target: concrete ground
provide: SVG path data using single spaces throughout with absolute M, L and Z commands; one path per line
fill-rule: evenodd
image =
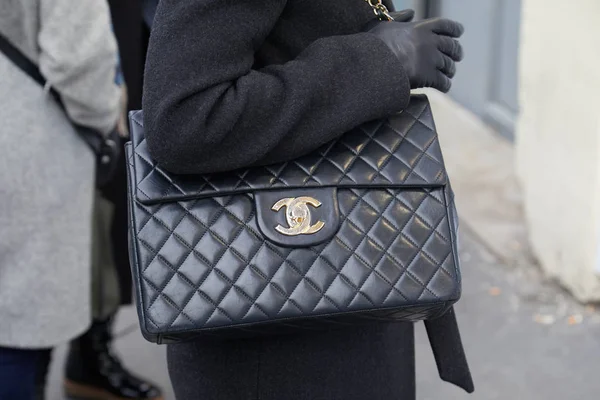
M 439 380 L 432 355 L 422 324 L 417 327 L 417 383 L 419 400 L 506 400 L 576 400 L 600 398 L 600 313 L 592 307 L 580 305 L 560 288 L 541 274 L 527 243 L 527 233 L 520 205 L 520 193 L 514 171 L 514 159 L 511 145 L 494 135 L 492 131 L 444 96 L 429 92 L 448 170 L 456 193 L 461 223 L 461 255 L 464 284 L 463 297 L 456 308 L 477 391 L 471 396 Z M 166 400 L 174 400 L 167 373 L 164 348 L 145 342 L 139 333 L 134 308 L 125 308 L 117 320 L 117 331 L 124 333 L 116 342 L 116 349 L 129 367 L 165 388 Z M 64 349 L 59 349 L 56 353 L 50 376 L 48 400 L 63 399 L 60 383 Z

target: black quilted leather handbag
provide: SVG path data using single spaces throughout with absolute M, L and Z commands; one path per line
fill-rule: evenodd
M 151 158 L 144 136 L 141 111 L 130 114 L 132 142 L 127 145 L 129 184 L 131 261 L 138 299 L 138 311 L 143 334 L 148 340 L 159 343 L 179 341 L 205 335 L 257 334 L 302 329 L 318 329 L 372 320 L 411 321 L 435 318 L 445 313 L 460 297 L 461 283 L 457 250 L 457 217 L 429 103 L 424 95 L 413 96 L 407 109 L 385 120 L 371 122 L 357 128 L 309 155 L 282 164 L 249 168 L 233 172 L 198 176 L 178 176 L 161 169 Z

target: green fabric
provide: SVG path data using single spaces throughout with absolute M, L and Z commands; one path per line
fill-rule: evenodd
M 120 297 L 118 277 L 110 239 L 110 233 L 113 210 L 113 205 L 97 192 L 95 198 L 93 217 L 92 258 L 92 314 L 93 318 L 103 320 L 108 318 L 116 312 L 120 303 Z

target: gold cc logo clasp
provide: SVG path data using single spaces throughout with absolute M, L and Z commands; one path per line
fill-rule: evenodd
M 304 197 L 290 198 L 285 198 L 280 200 L 272 206 L 272 210 L 278 212 L 282 207 L 286 207 L 286 220 L 289 227 L 284 227 L 280 225 L 276 226 L 275 229 L 282 234 L 287 236 L 308 235 L 316 233 L 322 229 L 325 224 L 323 221 L 319 221 L 313 225 L 311 221 L 312 217 L 308 204 L 316 208 L 321 207 L 321 202 L 311 197 L 303 196 Z

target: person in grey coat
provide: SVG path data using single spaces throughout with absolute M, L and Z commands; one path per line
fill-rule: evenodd
M 372 9 L 365 0 L 161 0 L 154 20 L 147 58 L 143 103 L 147 144 L 154 159 L 166 170 L 181 174 L 207 173 L 290 160 L 307 153 L 363 123 L 400 111 L 408 105 L 411 88 L 432 87 L 445 92 L 449 90 L 456 64 L 462 57 L 462 49 L 457 39 L 464 31 L 459 23 L 442 19 L 411 22 L 412 12 L 400 13 L 396 22 L 377 22 Z M 201 340 L 168 346 L 169 371 L 178 400 L 282 400 L 410 400 L 415 398 L 414 348 L 413 327 L 410 323 L 376 323 L 351 329 L 244 340 Z M 463 387 L 470 391 L 471 383 L 466 378 Z
M 38 358 L 50 348 L 68 341 L 85 331 L 90 323 L 90 272 L 91 224 L 94 192 L 95 156 L 74 130 L 71 121 L 106 134 L 114 128 L 119 118 L 121 93 L 115 82 L 117 48 L 111 29 L 106 0 L 1 0 L 0 5 L 0 32 L 15 46 L 37 65 L 50 86 L 58 92 L 66 109 L 66 114 L 51 95 L 0 53 L 0 346 L 0 399 L 30 400 L 33 396 Z

